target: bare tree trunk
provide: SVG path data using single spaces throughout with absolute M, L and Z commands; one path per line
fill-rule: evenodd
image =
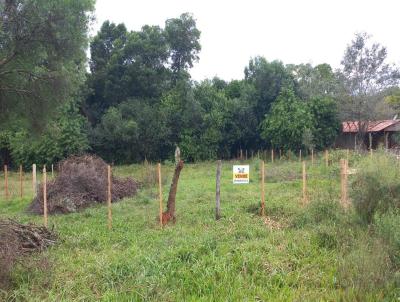
M 167 224 L 171 219 L 175 224 L 176 219 L 175 214 L 175 209 L 176 197 L 178 182 L 181 170 L 182 170 L 184 165 L 182 160 L 180 160 L 177 164 L 175 168 L 174 174 L 169 193 L 167 204 L 167 209 L 163 214 L 162 221 L 163 225 Z

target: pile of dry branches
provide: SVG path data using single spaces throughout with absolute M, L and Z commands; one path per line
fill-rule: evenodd
M 7 286 L 10 279 L 10 274 L 15 263 L 21 259 L 21 256 L 34 252 L 43 250 L 49 246 L 55 244 L 57 240 L 57 235 L 53 232 L 44 227 L 31 224 L 22 224 L 10 219 L 5 220 L 0 220 L 0 288 Z
M 58 166 L 59 173 L 54 180 L 47 182 L 47 199 L 48 213 L 67 213 L 74 212 L 87 207 L 96 203 L 104 203 L 107 199 L 107 188 L 108 184 L 107 167 L 107 163 L 99 157 L 89 155 L 71 157 L 61 162 Z M 128 196 L 134 195 L 137 191 L 138 183 L 131 178 L 119 178 L 112 175 L 111 182 L 112 202 L 116 201 Z M 38 190 L 38 193 L 30 205 L 29 211 L 38 214 L 43 214 L 43 188 L 41 184 Z

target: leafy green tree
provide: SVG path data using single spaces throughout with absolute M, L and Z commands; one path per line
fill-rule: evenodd
M 42 134 L 40 138 L 31 136 L 29 132 L 23 128 L 13 133 L 9 141 L 9 148 L 15 164 L 22 164 L 28 167 L 33 163 L 42 165 L 44 164 L 51 165 L 69 156 L 84 153 L 89 149 L 89 144 L 87 136 L 88 125 L 86 120 L 79 112 L 77 102 L 69 101 L 60 108 L 54 119 L 50 121 L 48 126 Z
M 178 18 L 168 19 L 165 24 L 165 35 L 169 45 L 171 54 L 171 69 L 174 71 L 175 79 L 183 72 L 194 66 L 192 64 L 199 59 L 198 54 L 201 50 L 201 46 L 199 42 L 200 36 L 200 32 L 197 28 L 195 19 L 188 13 L 184 13 Z
M 32 129 L 42 129 L 51 113 L 56 111 L 57 105 L 67 100 L 76 91 L 80 83 L 84 81 L 85 63 L 86 58 L 85 49 L 89 23 L 92 17 L 91 13 L 94 8 L 94 0 L 57 0 L 53 1 L 39 0 L 8 0 L 0 2 L 0 123 L 4 124 L 14 118 L 25 119 L 29 121 Z
M 296 84 L 293 77 L 285 67 L 283 63 L 279 61 L 268 62 L 264 57 L 256 57 L 250 60 L 249 64 L 245 69 L 245 80 L 256 88 L 256 94 L 255 115 L 260 123 L 264 116 L 269 110 L 273 102 L 275 101 L 283 87 L 290 89 L 295 92 Z
M 313 98 L 307 102 L 307 108 L 312 116 L 313 126 L 314 127 L 310 128 L 313 136 L 313 141 L 316 148 L 321 149 L 331 146 L 334 142 L 340 130 L 340 123 L 338 117 L 337 103 L 331 98 L 327 97 L 322 97 L 318 98 Z
M 385 89 L 398 85 L 400 78 L 400 73 L 396 66 L 391 65 L 386 62 L 387 56 L 387 49 L 378 43 L 370 43 L 371 36 L 366 33 L 358 33 L 347 47 L 341 63 L 342 64 L 341 75 L 343 79 L 348 97 L 341 103 L 343 118 L 351 120 L 364 121 L 374 119 L 374 107 L 380 92 Z
M 295 79 L 297 84 L 298 94 L 303 99 L 308 99 L 317 97 L 319 98 L 328 96 L 333 98 L 337 96 L 339 89 L 340 91 L 341 84 L 339 79 L 334 72 L 329 64 L 320 64 L 314 67 L 310 64 L 301 64 L 297 65 L 287 65 L 288 69 Z
M 281 148 L 285 150 L 296 150 L 301 148 L 303 144 L 302 140 L 303 134 L 306 129 L 310 129 L 312 133 L 314 130 L 313 116 L 308 109 L 306 103 L 302 101 L 294 94 L 293 90 L 288 89 L 284 89 L 279 95 L 277 99 L 273 104 L 269 113 L 265 115 L 265 119 L 261 125 L 261 135 L 265 140 L 269 141 L 272 147 L 277 148 Z

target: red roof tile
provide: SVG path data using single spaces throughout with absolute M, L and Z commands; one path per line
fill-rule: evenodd
M 381 131 L 390 126 L 396 124 L 400 122 L 400 120 L 382 120 L 378 121 L 371 121 L 367 122 L 368 124 L 367 128 L 367 132 L 377 132 Z M 354 133 L 359 131 L 359 122 L 357 121 L 344 121 L 346 122 L 342 122 L 342 131 L 346 133 Z

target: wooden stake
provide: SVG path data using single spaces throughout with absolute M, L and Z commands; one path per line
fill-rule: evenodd
M 340 160 L 341 174 L 341 203 L 342 207 L 347 208 L 348 203 L 347 200 L 347 188 L 348 168 L 348 164 L 347 160 L 342 159 Z
M 329 163 L 329 157 L 328 150 L 325 150 L 325 166 L 328 167 Z
M 32 167 L 32 186 L 34 194 L 36 194 L 37 181 L 36 178 L 36 164 L 33 164 Z
M 314 151 L 315 150 L 311 149 L 311 160 L 313 166 L 314 164 Z
M 108 229 L 111 230 L 112 228 L 112 204 L 111 185 L 111 167 L 109 164 L 107 167 L 107 176 L 108 180 L 107 191 L 107 197 L 108 215 Z
M 344 193 L 345 208 L 348 208 L 349 204 L 348 199 L 348 160 L 345 160 L 344 169 Z
M 271 162 L 274 163 L 274 149 L 271 149 Z
M 299 160 L 301 163 L 302 159 L 302 151 L 300 148 L 299 153 Z
M 241 148 L 240 151 L 240 160 L 243 160 L 243 152 Z
M 162 191 L 162 187 L 161 170 L 161 163 L 158 163 L 157 166 L 158 177 L 159 191 L 159 221 L 161 228 L 163 224 L 162 220 L 163 212 L 163 208 Z
M 302 171 L 303 187 L 303 205 L 305 205 L 308 201 L 307 193 L 306 174 L 306 164 L 304 160 L 302 163 Z
M 46 168 L 44 165 L 43 170 L 43 209 L 44 221 L 44 225 L 47 229 L 48 224 L 47 209 L 47 177 Z
M 222 164 L 221 160 L 218 160 L 217 163 L 216 182 L 216 220 L 218 220 L 221 218 L 220 209 L 220 186 L 221 170 Z
M 265 216 L 265 165 L 263 160 L 261 163 L 261 199 L 261 216 Z
M 54 178 L 54 167 L 52 163 L 51 167 L 52 179 Z
M 4 170 L 5 184 L 4 182 L 5 190 L 5 198 L 7 201 L 9 196 L 8 185 L 8 169 L 7 165 L 4 165 Z
M 23 196 L 23 169 L 21 164 L 19 167 L 19 173 L 20 189 L 20 197 L 22 200 Z

